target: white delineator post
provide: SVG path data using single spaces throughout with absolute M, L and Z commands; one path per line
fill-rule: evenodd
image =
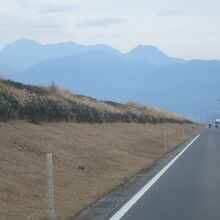
M 49 220 L 54 220 L 54 206 L 53 189 L 53 167 L 52 154 L 48 154 L 46 155 L 47 165 L 47 170 L 48 186 L 48 216 Z

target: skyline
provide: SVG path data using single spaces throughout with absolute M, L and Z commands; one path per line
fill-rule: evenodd
M 3 48 L 0 48 L 0 54 L 3 50 L 3 49 L 14 44 L 16 44 L 20 41 L 32 42 L 40 45 L 43 46 L 53 45 L 65 43 L 71 43 L 75 44 L 79 46 L 88 46 L 105 45 L 110 47 L 113 49 L 114 49 L 123 55 L 125 55 L 131 52 L 140 47 L 144 47 L 148 48 L 148 49 L 152 47 L 159 51 L 161 53 L 162 53 L 167 56 L 171 58 L 184 59 L 182 60 L 189 61 L 197 60 L 210 61 L 220 61 L 220 59 L 218 59 L 213 58 L 207 59 L 203 58 L 205 59 L 194 58 L 190 59 L 190 58 L 177 57 L 173 56 L 170 54 L 166 53 L 163 51 L 158 47 L 154 45 L 150 45 L 144 44 L 146 45 L 140 44 L 135 46 L 131 48 L 127 51 L 122 51 L 119 49 L 113 46 L 106 44 L 102 43 L 92 44 L 80 44 L 76 42 L 72 41 L 55 42 L 51 43 L 52 42 L 46 43 L 42 43 L 35 40 L 29 39 L 25 39 L 26 38 L 22 39 L 18 39 L 5 45 Z
M 0 12 L 0 29 L 1 33 L 0 50 L 7 44 L 19 39 L 29 39 L 34 40 L 42 44 L 71 41 L 81 44 L 97 44 L 102 43 L 107 44 L 123 52 L 126 52 L 140 44 L 156 46 L 166 53 L 173 57 L 179 57 L 189 59 L 220 59 L 220 44 L 217 43 L 220 36 L 220 30 L 218 30 L 220 3 L 216 0 L 211 0 L 207 2 L 195 0 L 169 0 L 165 2 L 162 0 L 140 0 L 136 1 L 128 0 L 121 0 L 120 2 L 115 0 L 108 1 L 94 0 L 92 2 L 88 0 L 64 0 L 61 2 L 57 0 L 50 0 L 46 1 L 38 0 L 9 0 L 6 2 L 0 0 L 1 5 Z

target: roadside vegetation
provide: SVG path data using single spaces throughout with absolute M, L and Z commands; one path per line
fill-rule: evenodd
M 70 90 L 63 90 L 53 83 L 48 87 L 28 85 L 3 79 L 0 78 L 0 120 L 3 121 L 20 119 L 36 123 L 43 121 L 47 122 L 56 121 L 62 121 L 85 122 L 93 123 L 116 122 L 121 122 L 152 123 L 163 123 L 167 122 L 176 123 L 191 123 L 189 120 L 171 113 L 145 106 L 132 101 L 129 101 L 125 104 L 113 102 L 98 101 L 94 99 L 87 97 L 73 94 Z

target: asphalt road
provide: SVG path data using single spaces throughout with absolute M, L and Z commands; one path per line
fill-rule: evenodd
M 121 218 L 121 220 L 220 220 L 220 129 L 213 129 L 206 129 L 201 135 L 175 162 L 157 181 Z

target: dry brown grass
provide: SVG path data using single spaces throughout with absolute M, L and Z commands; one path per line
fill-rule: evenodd
M 184 121 L 184 117 L 182 117 L 174 113 L 167 112 L 161 109 L 155 108 L 149 106 L 143 105 L 132 100 L 129 100 L 126 104 L 125 106 L 131 111 L 132 111 L 137 114 L 148 112 L 148 114 L 155 118 L 162 118 L 169 119 L 180 120 Z
M 145 106 L 139 104 L 131 101 L 126 104 L 123 104 L 111 102 L 103 102 L 83 96 L 74 95 L 70 91 L 61 89 L 56 85 L 54 83 L 48 87 L 41 87 L 26 85 L 10 81 L 1 80 L 0 83 L 0 120 L 20 119 L 24 119 L 28 121 L 38 122 L 41 121 L 66 121 L 89 122 L 93 123 L 114 122 L 126 122 L 149 123 L 155 123 L 176 122 L 181 123 L 186 122 L 191 123 L 188 120 L 175 114 Z
M 47 213 L 47 196 L 45 160 L 45 154 L 51 152 L 54 154 L 54 181 L 55 205 L 56 219 L 64 219 L 67 217 L 73 216 L 78 212 L 86 207 L 97 199 L 128 179 L 133 175 L 145 167 L 150 165 L 154 160 L 163 154 L 163 134 L 165 130 L 168 135 L 168 149 L 171 149 L 178 144 L 183 141 L 182 130 L 184 127 L 187 138 L 191 135 L 191 125 L 187 124 L 176 124 L 172 123 L 156 124 L 115 123 L 99 124 L 80 124 L 67 122 L 53 123 L 45 123 L 38 125 L 22 121 L 16 121 L 14 122 L 0 123 L 0 219 L 5 220 L 21 220 L 28 219 L 35 220 L 46 219 Z M 85 166 L 84 170 L 78 169 L 79 166 Z

